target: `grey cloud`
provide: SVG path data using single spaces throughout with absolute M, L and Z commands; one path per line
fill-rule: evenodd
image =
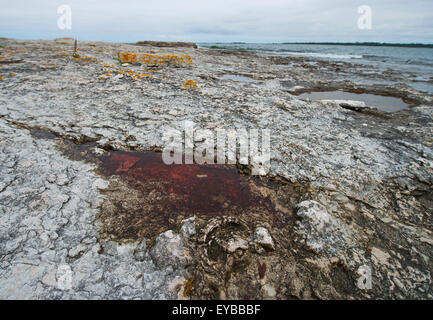
M 205 27 L 198 26 L 200 27 L 193 27 L 187 30 L 187 33 L 196 34 L 213 35 L 217 34 L 222 35 L 234 35 L 239 34 L 239 31 L 232 30 L 221 27 L 215 26 L 208 26 L 210 27 L 204 26 Z
M 45 38 L 49 39 L 61 36 L 73 36 L 81 39 L 130 42 L 146 39 L 156 40 L 225 41 L 273 42 L 282 41 L 344 41 L 433 42 L 432 23 L 433 1 L 427 0 L 385 0 L 368 2 L 363 0 L 236 0 L 205 1 L 201 0 L 161 0 L 157 1 L 141 0 L 130 0 L 126 2 L 115 0 L 97 1 L 75 0 L 50 0 L 44 1 L 22 0 L 3 3 L 0 13 L 0 36 L 13 37 L 25 39 Z M 357 28 L 358 5 L 371 4 L 373 11 L 373 30 L 362 31 Z M 57 29 L 57 7 L 62 4 L 69 4 L 72 8 L 72 30 L 64 31 Z

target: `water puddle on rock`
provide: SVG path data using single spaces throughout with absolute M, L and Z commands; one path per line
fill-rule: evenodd
M 196 164 L 186 165 L 171 164 L 167 166 L 162 160 L 161 153 L 149 151 L 145 152 L 135 152 L 115 151 L 106 156 L 101 157 L 101 168 L 103 173 L 108 176 L 115 175 L 121 176 L 143 191 L 150 192 L 161 192 L 169 196 L 167 204 L 175 206 L 180 210 L 184 210 L 194 214 L 198 213 L 212 215 L 217 215 L 228 207 L 246 208 L 250 205 L 254 198 L 251 192 L 247 181 L 238 173 L 236 168 L 213 165 L 200 165 Z
M 409 105 L 405 103 L 402 99 L 398 98 L 364 93 L 360 94 L 353 93 L 341 91 L 325 91 L 323 92 L 318 92 L 304 93 L 298 96 L 301 98 L 308 98 L 312 100 L 347 100 L 360 101 L 364 102 L 366 106 L 376 108 L 380 111 L 387 112 L 394 112 L 402 110 L 408 108 Z
M 35 129 L 30 130 L 31 133 L 35 138 L 49 140 L 55 139 L 56 137 L 54 134 L 47 130 Z
M 248 82 L 255 82 L 255 80 L 251 78 L 243 76 L 237 75 L 226 74 L 221 77 L 223 79 L 233 80 L 235 81 Z
M 282 226 L 286 224 L 288 216 L 276 207 L 272 189 L 276 183 L 240 174 L 235 167 L 226 165 L 173 164 L 168 166 L 163 162 L 161 153 L 150 151 L 139 152 L 135 151 L 110 151 L 104 155 L 97 156 L 98 172 L 110 180 L 110 188 L 100 191 L 107 196 L 102 205 L 99 216 L 102 236 L 121 241 L 138 239 L 144 237 L 151 237 L 172 227 L 181 219 L 196 215 L 206 219 L 218 216 L 234 216 L 251 221 L 265 221 L 276 227 Z

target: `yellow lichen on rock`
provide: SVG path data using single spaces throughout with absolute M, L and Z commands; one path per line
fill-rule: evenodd
M 75 61 L 79 61 L 83 62 L 94 63 L 98 61 L 98 59 L 94 57 L 85 56 L 83 57 L 73 57 L 72 59 Z
M 54 41 L 69 41 L 69 40 L 73 41 L 76 39 L 69 37 L 65 37 L 61 38 L 55 38 Z
M 123 63 L 135 63 L 147 65 L 164 65 L 181 66 L 185 66 L 192 65 L 192 58 L 188 55 L 171 55 L 161 56 L 156 54 L 136 53 L 123 52 L 119 52 L 118 55 L 119 60 Z
M 192 297 L 194 289 L 194 285 L 195 279 L 193 278 L 187 278 L 185 283 L 184 286 L 184 293 L 183 291 L 184 296 L 189 298 Z
M 193 80 L 186 80 L 183 85 L 183 89 L 188 89 L 197 88 L 197 83 Z

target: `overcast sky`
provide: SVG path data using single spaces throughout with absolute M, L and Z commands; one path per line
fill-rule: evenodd
M 81 40 L 95 40 L 125 42 L 135 42 L 139 40 L 171 40 L 205 42 L 230 42 L 234 41 L 255 42 L 326 41 L 369 41 L 392 42 L 416 42 L 433 43 L 433 0 L 359 0 L 211 0 L 128 0 L 124 1 L 114 0 L 97 1 L 87 0 L 39 0 L 20 0 L 10 1 L 0 0 L 0 36 L 22 39 L 51 39 L 64 36 L 75 37 Z M 359 30 L 357 24 L 359 16 L 357 10 L 360 5 L 371 5 L 373 22 L 371 30 Z M 57 21 L 60 16 L 57 12 L 58 7 L 63 4 L 70 5 L 72 12 L 72 30 L 59 30 Z

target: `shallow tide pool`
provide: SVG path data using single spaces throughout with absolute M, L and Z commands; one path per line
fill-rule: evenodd
M 255 82 L 255 80 L 244 76 L 234 75 L 228 74 L 226 74 L 222 76 L 222 79 L 226 79 L 231 80 L 245 82 Z
M 322 92 L 318 92 L 304 93 L 298 96 L 303 99 L 308 98 L 312 100 L 348 100 L 361 101 L 365 103 L 368 107 L 372 107 L 376 108 L 381 111 L 388 112 L 394 112 L 402 110 L 408 108 L 409 105 L 405 103 L 402 99 L 393 97 L 383 96 L 371 94 L 359 94 L 341 91 L 326 91 Z

